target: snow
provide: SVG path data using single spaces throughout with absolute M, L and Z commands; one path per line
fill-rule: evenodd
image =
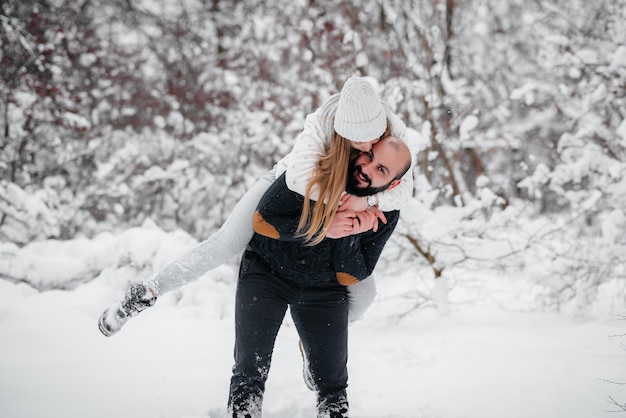
M 621 141 L 620 141 L 622 145 L 626 144 L 626 119 L 624 119 L 620 124 L 618 127 L 617 132 L 616 132 L 619 137 L 621 137 Z
M 459 131 L 460 141 L 466 141 L 470 140 L 470 136 L 472 131 L 477 127 L 479 123 L 479 118 L 475 115 L 468 115 L 463 121 L 460 126 Z
M 120 296 L 130 282 L 140 280 L 193 243 L 184 233 L 165 233 L 152 224 L 115 234 L 104 234 L 91 240 L 45 241 L 19 248 L 6 244 L 0 252 L 0 270 L 4 275 L 9 262 L 14 266 L 28 265 L 28 270 L 20 270 L 20 278 L 48 288 L 61 286 L 59 269 L 44 260 L 54 259 L 73 267 L 70 276 L 92 274 L 96 278 L 65 290 L 38 291 L 26 284 L 0 280 L 0 417 L 180 418 L 222 417 L 225 411 L 233 348 L 233 302 L 237 267 L 235 261 L 205 274 L 201 280 L 161 297 L 156 305 L 132 320 L 116 335 L 107 339 L 96 329 L 99 313 Z M 407 312 L 417 285 L 411 268 L 397 274 L 383 262 L 376 273 L 379 296 L 364 318 L 351 326 L 349 364 L 351 417 L 508 418 L 599 418 L 619 409 L 608 399 L 626 400 L 625 386 L 626 366 L 624 304 L 614 304 L 615 288 L 600 287 L 599 303 L 584 317 L 530 310 L 533 293 L 528 280 L 477 274 L 481 289 L 456 284 L 451 290 L 450 316 L 441 316 L 435 309 L 423 308 Z M 296 331 L 288 316 L 278 338 L 266 392 L 264 416 L 282 418 L 314 418 L 314 396 L 303 383 Z
M 609 67 L 611 70 L 616 71 L 621 67 L 626 67 L 626 45 L 619 45 L 612 58 Z

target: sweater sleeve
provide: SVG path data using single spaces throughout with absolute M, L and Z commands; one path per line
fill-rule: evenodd
M 307 186 L 318 164 L 333 136 L 333 122 L 338 102 L 339 94 L 332 96 L 315 112 L 306 117 L 304 129 L 296 138 L 293 149 L 280 165 L 286 170 L 286 184 L 289 189 L 303 196 L 305 195 Z M 309 196 L 312 200 L 318 201 L 319 191 L 314 189 Z M 282 174 L 279 167 L 279 174 Z
M 354 284 L 370 276 L 374 269 L 385 245 L 395 228 L 399 218 L 399 210 L 385 213 L 388 223 L 381 226 L 377 232 L 370 231 L 360 234 L 346 237 L 335 241 L 334 256 L 334 266 L 338 282 L 345 286 Z
M 296 234 L 297 229 L 302 210 L 304 199 L 302 196 L 288 189 L 285 182 L 285 173 L 271 185 L 260 201 L 254 214 L 253 221 L 253 227 L 255 232 L 263 236 L 277 240 L 290 241 L 299 241 L 304 242 L 303 238 Z

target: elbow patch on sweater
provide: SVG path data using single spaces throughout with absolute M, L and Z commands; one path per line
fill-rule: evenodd
M 341 285 L 345 286 L 349 286 L 354 284 L 358 282 L 359 280 L 353 276 L 347 273 L 339 272 L 336 273 L 337 280 Z
M 253 227 L 255 231 L 261 235 L 274 239 L 279 239 L 280 235 L 276 228 L 266 221 L 263 217 L 259 212 L 260 211 L 255 211 L 253 219 Z

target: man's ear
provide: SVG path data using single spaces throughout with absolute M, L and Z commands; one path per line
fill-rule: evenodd
M 387 191 L 392 189 L 399 185 L 401 183 L 401 179 L 397 179 L 392 181 L 386 190 L 388 190 Z

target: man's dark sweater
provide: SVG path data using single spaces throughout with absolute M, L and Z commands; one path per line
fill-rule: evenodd
M 253 224 L 255 233 L 247 248 L 262 258 L 276 274 L 284 278 L 313 286 L 338 282 L 346 286 L 366 278 L 372 273 L 386 242 L 395 228 L 399 217 L 399 211 L 385 212 L 388 224 L 379 223 L 378 232 L 371 231 L 338 239 L 327 238 L 317 245 L 307 246 L 303 238 L 298 236 L 296 232 L 304 201 L 304 197 L 288 189 L 284 174 L 278 178 L 261 199 L 255 213 Z

